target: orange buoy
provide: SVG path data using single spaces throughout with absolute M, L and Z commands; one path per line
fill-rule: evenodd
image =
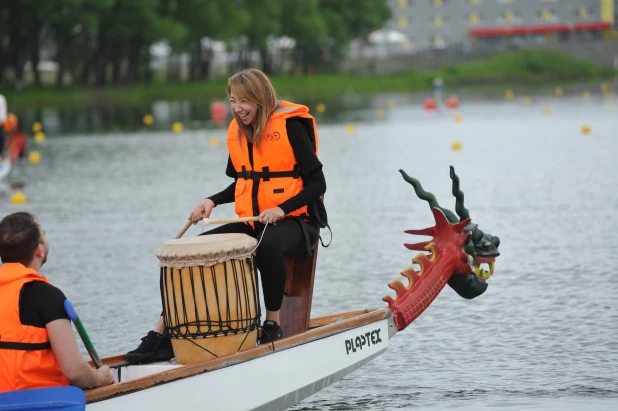
M 452 109 L 456 108 L 459 106 L 459 102 L 457 97 L 455 96 L 451 96 L 446 100 L 445 104 L 447 108 Z
M 435 99 L 433 98 L 426 98 L 424 102 L 424 108 L 427 110 L 434 110 L 437 108 L 437 104 Z
M 218 101 L 212 103 L 210 107 L 210 112 L 213 123 L 218 126 L 222 125 L 226 122 L 227 118 L 227 106 L 222 102 Z

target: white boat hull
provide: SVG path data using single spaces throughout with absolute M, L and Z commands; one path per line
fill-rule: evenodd
M 318 391 L 334 383 L 384 352 L 389 345 L 389 328 L 394 336 L 391 318 L 386 318 L 375 322 L 288 348 L 276 351 L 260 357 L 189 377 L 176 380 L 88 404 L 86 409 L 90 411 L 111 410 L 141 410 L 170 409 L 191 410 L 196 409 L 219 410 L 281 410 L 294 405 Z M 133 379 L 180 367 L 170 362 L 147 365 L 121 367 L 116 371 L 122 381 Z
M 10 172 L 12 167 L 12 163 L 9 157 L 7 156 L 1 161 L 0 162 L 0 180 L 4 179 Z

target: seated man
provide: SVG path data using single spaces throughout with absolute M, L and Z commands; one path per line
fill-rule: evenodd
M 51 285 L 45 277 L 38 274 L 38 270 L 46 262 L 49 248 L 45 233 L 31 214 L 24 212 L 17 212 L 3 218 L 0 222 L 0 258 L 3 264 L 0 269 L 0 393 L 16 390 L 72 385 L 83 388 L 104 386 L 114 382 L 109 366 L 93 369 L 81 355 L 71 327 L 71 323 L 64 307 L 65 296 L 59 289 Z

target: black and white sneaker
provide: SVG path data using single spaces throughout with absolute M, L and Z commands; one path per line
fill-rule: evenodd
M 283 332 L 281 328 L 277 322 L 270 320 L 266 320 L 262 327 L 262 331 L 261 336 L 258 340 L 258 345 L 267 344 L 283 338 Z
M 174 358 L 174 355 L 170 338 L 151 330 L 145 337 L 142 337 L 142 341 L 138 348 L 126 354 L 126 361 L 130 364 L 143 364 L 158 361 L 166 361 Z

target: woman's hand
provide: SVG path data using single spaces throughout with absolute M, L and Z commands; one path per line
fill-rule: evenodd
M 285 216 L 284 211 L 279 207 L 276 207 L 264 210 L 259 216 L 259 222 L 264 224 L 269 223 L 274 223 Z
M 213 209 L 216 205 L 212 200 L 208 199 L 203 199 L 198 205 L 191 213 L 188 219 L 195 225 L 198 222 L 204 218 L 208 218 L 210 215 Z

